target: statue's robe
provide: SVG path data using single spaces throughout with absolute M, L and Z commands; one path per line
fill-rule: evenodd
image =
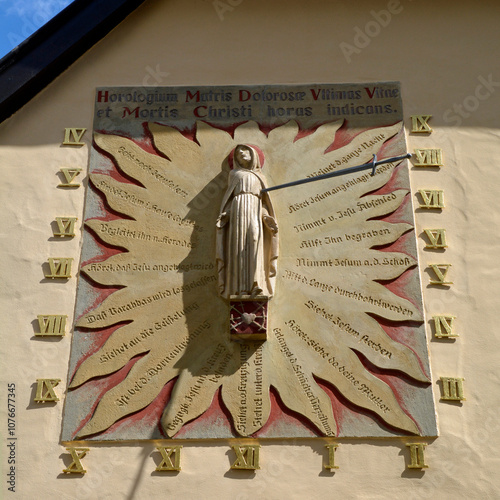
M 221 295 L 227 299 L 231 296 L 256 295 L 272 296 L 274 291 L 274 284 L 276 273 L 276 263 L 278 255 L 278 235 L 265 226 L 262 218 L 267 215 L 275 219 L 274 211 L 268 194 L 260 192 L 266 187 L 263 176 L 257 171 L 236 166 L 230 173 L 229 177 L 228 188 L 224 196 L 221 207 L 221 214 L 227 214 L 225 220 L 218 224 L 217 235 L 217 259 L 219 278 L 219 290 Z

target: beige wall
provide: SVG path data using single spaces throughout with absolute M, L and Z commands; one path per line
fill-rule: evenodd
M 498 123 L 500 87 L 498 19 L 500 8 L 497 2 L 338 1 L 242 1 L 219 17 L 211 1 L 150 0 L 138 10 L 0 128 L 3 214 L 1 232 L 3 257 L 0 264 L 3 327 L 2 358 L 2 395 L 9 381 L 17 385 L 17 492 L 21 498 L 144 498 L 155 495 L 174 495 L 178 498 L 287 498 L 342 496 L 348 498 L 495 498 L 498 494 L 498 391 L 496 328 L 498 286 L 497 189 L 500 177 L 496 162 L 500 152 Z M 432 114 L 433 135 L 408 137 L 409 147 L 442 147 L 446 165 L 438 171 L 411 170 L 412 189 L 432 188 L 445 190 L 446 207 L 441 214 L 416 212 L 418 235 L 425 228 L 446 228 L 449 247 L 439 260 L 453 264 L 450 275 L 455 283 L 448 291 L 423 287 L 427 318 L 439 313 L 456 315 L 459 338 L 454 342 L 430 341 L 430 352 L 434 382 L 441 376 L 465 377 L 466 400 L 462 405 L 439 403 L 440 388 L 435 383 L 440 437 L 427 447 L 426 460 L 430 467 L 424 473 L 405 470 L 408 453 L 404 441 L 341 441 L 338 451 L 339 470 L 333 475 L 321 471 L 325 452 L 323 440 L 303 440 L 299 442 L 262 442 L 261 470 L 254 474 L 229 470 L 232 457 L 227 443 L 184 443 L 181 474 L 168 477 L 152 474 L 157 462 L 153 444 L 92 446 L 84 464 L 89 473 L 83 477 L 63 477 L 65 450 L 59 443 L 63 401 L 54 406 L 32 404 L 36 378 L 62 378 L 56 392 L 64 394 L 71 334 L 60 340 L 40 340 L 33 338 L 33 322 L 38 314 L 68 314 L 71 323 L 77 279 L 73 278 L 65 284 L 43 282 L 42 264 L 49 256 L 72 256 L 78 262 L 80 237 L 62 242 L 53 240 L 50 224 L 56 216 L 83 214 L 84 187 L 72 191 L 56 189 L 60 166 L 87 167 L 88 146 L 78 149 L 61 147 L 64 127 L 92 127 L 94 87 L 117 85 L 148 85 L 355 82 L 401 80 L 407 126 L 412 113 Z M 368 25 L 374 37 L 347 61 L 339 44 L 353 44 L 357 27 L 363 32 L 375 13 L 389 8 L 394 12 L 386 26 Z M 427 282 L 426 264 L 435 261 L 419 238 L 423 283 Z M 2 488 L 6 491 L 7 457 L 2 455 Z M 4 436 L 7 418 L 3 403 L 1 429 Z M 462 118 L 453 107 L 465 106 Z M 221 0 L 227 7 L 239 0 Z

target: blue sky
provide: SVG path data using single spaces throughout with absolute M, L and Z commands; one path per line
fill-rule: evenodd
M 0 58 L 4 56 L 48 21 L 67 6 L 73 0 L 0 0 Z

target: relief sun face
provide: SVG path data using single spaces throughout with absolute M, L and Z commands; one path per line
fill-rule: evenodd
M 233 134 L 198 121 L 193 139 L 172 127 L 149 122 L 148 132 L 140 141 L 117 135 L 94 133 L 95 154 L 114 168 L 89 175 L 93 190 L 99 195 L 100 204 L 95 216 L 85 220 L 95 252 L 83 260 L 80 298 L 86 306 L 76 324 L 82 347 L 73 356 L 68 399 L 81 410 L 66 410 L 70 422 L 63 431 L 69 439 L 130 439 L 252 436 L 256 437 L 432 435 L 436 431 L 418 408 L 432 403 L 406 161 L 379 166 L 374 176 L 365 171 L 272 192 L 273 215 L 269 223 L 279 226 L 279 244 L 273 288 L 267 308 L 267 341 L 241 343 L 230 340 L 229 301 L 221 295 L 216 256 L 217 225 L 222 217 L 221 203 L 228 188 L 229 156 L 238 144 L 250 144 L 264 156 L 262 171 L 268 186 L 369 162 L 375 153 L 381 158 L 405 153 L 402 123 L 344 133 L 341 121 L 324 124 L 308 135 L 302 134 L 293 120 L 265 134 L 254 121 L 237 126 Z M 244 320 L 259 321 L 249 313 L 243 313 Z M 240 152 L 240 162 L 252 162 Z

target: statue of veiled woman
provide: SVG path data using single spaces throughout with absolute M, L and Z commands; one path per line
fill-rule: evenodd
M 219 279 L 219 289 L 221 296 L 228 299 L 246 296 L 265 296 L 269 297 L 273 295 L 278 253 L 278 228 L 271 200 L 267 192 L 262 193 L 262 189 L 266 187 L 265 179 L 261 172 L 259 157 L 255 149 L 247 145 L 239 145 L 234 149 L 233 168 L 229 175 L 228 186 L 222 202 L 220 214 L 217 220 L 217 264 Z

